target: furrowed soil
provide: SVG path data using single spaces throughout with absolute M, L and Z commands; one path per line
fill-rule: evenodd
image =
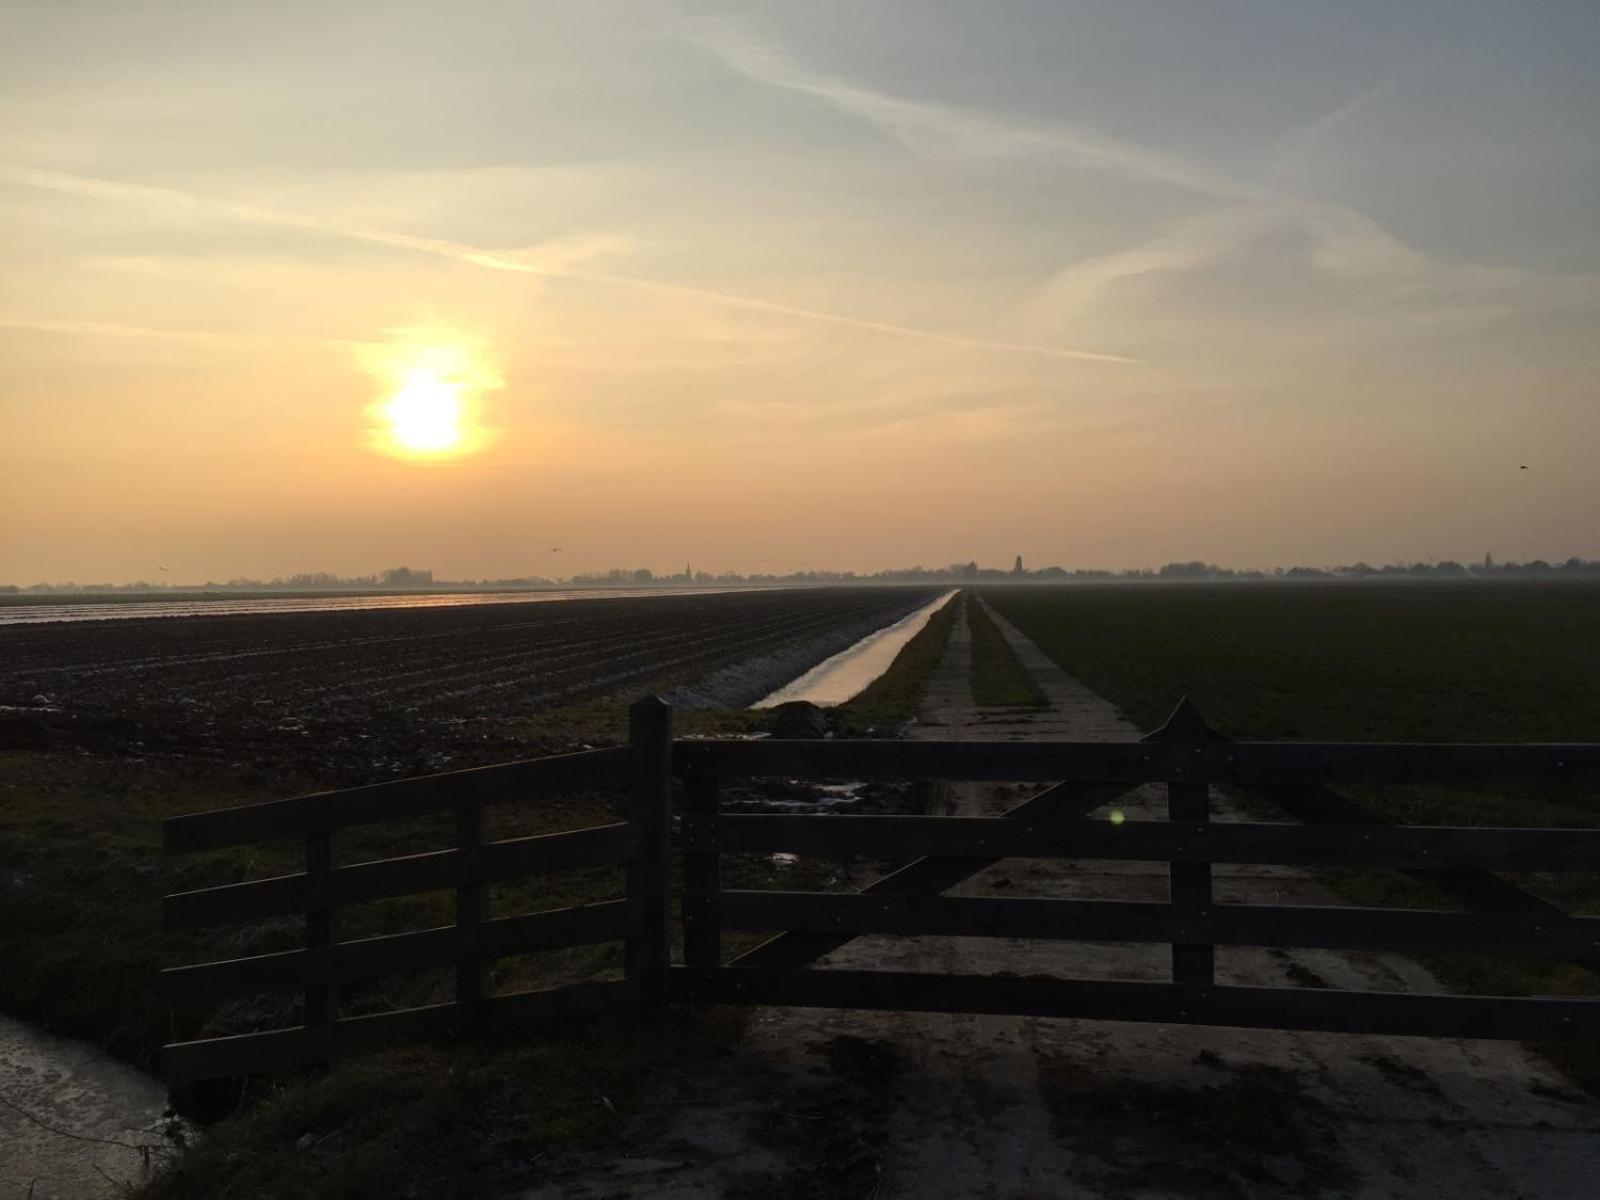
M 1424 1196 L 1573 1198 L 1593 1196 L 1592 1165 L 1600 1153 L 1600 1108 L 1548 1064 L 1516 1044 L 1003 1017 L 843 1012 L 773 1008 L 753 1012 L 738 1050 L 708 1074 L 656 1082 L 634 1115 L 629 1158 L 555 1163 L 546 1182 L 515 1194 L 527 1200 L 644 1196 L 683 1200 L 779 1196 L 1018 1200 L 1064 1197 L 1391 1197 Z M 985 611 L 1048 703 L 1035 713 L 973 704 L 969 625 L 959 618 L 925 695 L 912 736 L 941 739 L 1132 740 L 1141 732 L 1119 710 L 1064 672 L 1002 616 Z M 816 969 L 867 968 L 1147 980 L 1169 979 L 1168 947 L 988 939 L 865 937 L 823 958 Z M 1446 990 L 1425 968 L 1397 955 L 1222 948 L 1217 952 L 1219 983 L 1436 992 Z M 1032 860 L 998 863 L 954 890 L 958 894 L 1164 899 L 1168 876 L 1160 866 Z M 1217 867 L 1216 892 L 1223 902 L 1338 904 L 1342 900 L 1307 872 L 1285 868 Z M 1038 790 L 1017 785 L 956 783 L 927 801 L 930 813 L 994 814 Z M 1165 817 L 1165 795 L 1145 787 L 1120 798 L 1116 807 L 1135 820 Z M 1242 819 L 1227 796 L 1212 795 L 1214 820 Z M 867 870 L 833 880 L 837 888 L 858 887 L 873 877 Z
M 337 786 L 505 761 L 540 750 L 531 733 L 534 715 L 590 697 L 694 675 L 722 664 L 798 647 L 840 626 L 885 625 L 933 598 L 933 589 L 843 588 L 446 608 L 56 623 L 0 628 L 0 750 L 55 750 L 127 758 L 159 756 L 231 770 L 288 774 Z

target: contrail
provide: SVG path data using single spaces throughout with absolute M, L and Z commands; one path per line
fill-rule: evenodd
M 452 259 L 493 269 L 538 274 L 555 274 L 471 246 L 379 230 L 333 225 L 302 215 L 250 205 L 240 205 L 212 201 L 181 191 L 23 167 L 0 163 L 0 180 L 47 190 L 107 200 L 129 201 L 186 210 L 224 213 L 240 219 L 319 232 L 327 235 L 395 247 Z
M 628 276 L 552 268 L 509 257 L 467 244 L 374 229 L 331 224 L 308 216 L 263 207 L 214 201 L 183 191 L 0 163 L 0 181 L 63 193 L 113 201 L 133 202 L 191 211 L 223 213 L 244 220 L 293 228 L 435 256 L 489 269 L 680 296 L 751 311 L 966 348 L 1032 355 L 1057 359 L 1129 364 L 1140 360 L 1112 354 L 972 337 L 800 307 L 749 297 Z
M 196 342 L 280 342 L 307 345 L 356 346 L 362 344 L 348 340 L 289 335 L 262 334 L 251 332 L 196 330 L 177 328 L 167 328 L 111 322 L 41 319 L 0 316 L 0 329 L 51 334 L 174 340 Z
M 726 304 L 754 311 L 840 325 L 863 330 L 913 338 L 962 347 L 1021 353 L 1055 358 L 1130 364 L 1139 363 L 1137 359 L 1113 354 L 1001 341 L 950 334 L 891 323 L 874 321 L 679 285 L 646 280 L 635 277 L 583 272 L 563 272 L 563 277 L 596 283 L 623 286 Z

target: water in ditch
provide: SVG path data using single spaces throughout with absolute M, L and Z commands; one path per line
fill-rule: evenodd
M 806 701 L 822 706 L 842 704 L 856 696 L 886 671 L 900 651 L 957 592 L 952 589 L 925 606 L 896 622 L 866 636 L 848 648 L 822 661 L 802 675 L 757 701 L 751 708 L 766 708 L 793 701 Z
M 168 1099 L 163 1082 L 113 1058 L 87 1043 L 54 1035 L 21 1021 L 0 1015 L 0 1195 L 39 1200 L 69 1200 L 120 1195 L 127 1186 L 143 1180 L 148 1163 L 157 1161 L 169 1144 L 160 1131 Z

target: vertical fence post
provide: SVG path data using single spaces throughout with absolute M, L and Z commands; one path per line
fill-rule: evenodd
M 313 894 L 325 885 L 333 866 L 332 831 L 324 829 L 309 833 L 305 840 L 307 885 Z M 330 984 L 308 984 L 304 991 L 303 1024 L 307 1030 L 325 1029 L 331 1026 L 336 1006 L 334 985 Z M 330 906 L 306 910 L 305 919 L 305 945 L 308 950 L 329 946 L 334 942 L 333 910 Z
M 459 948 L 456 970 L 456 1000 L 460 1025 L 465 1029 L 473 1028 L 479 1021 L 486 992 L 486 964 L 477 952 L 477 932 L 486 915 L 486 889 L 479 876 L 480 867 L 477 851 L 484 839 L 484 814 L 481 804 L 457 809 L 457 847 L 470 874 L 469 881 L 458 886 L 456 892 L 456 924 Z
M 684 961 L 687 966 L 711 968 L 719 966 L 721 959 L 721 933 L 719 903 L 720 881 L 720 852 L 717 845 L 720 808 L 719 781 L 715 775 L 686 777 L 682 797 L 683 825 L 683 862 L 682 915 L 684 935 Z
M 672 708 L 658 697 L 650 696 L 635 702 L 629 709 L 630 742 L 636 757 L 636 774 L 629 819 L 642 831 L 641 856 L 627 866 L 627 888 L 633 931 L 627 945 L 627 976 L 639 984 L 641 1001 L 648 1010 L 666 1004 L 670 964 L 669 905 L 672 874 L 670 832 L 672 739 Z
M 1168 782 L 1168 820 L 1188 824 L 1209 823 L 1209 786 L 1206 775 L 1203 743 L 1216 738 L 1187 698 L 1183 699 L 1161 729 L 1153 733 L 1145 740 L 1181 743 L 1185 748 L 1194 747 L 1181 766 L 1184 777 Z M 1208 914 L 1213 901 L 1212 870 L 1210 862 L 1169 863 L 1170 904 L 1179 922 L 1197 926 Z M 1173 982 L 1183 984 L 1211 985 L 1215 982 L 1214 946 L 1208 943 L 1174 943 L 1171 948 Z

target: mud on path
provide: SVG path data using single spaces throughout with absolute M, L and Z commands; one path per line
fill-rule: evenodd
M 636 1156 L 608 1163 L 554 1163 L 551 1179 L 525 1197 L 804 1197 L 955 1198 L 1411 1196 L 1579 1198 L 1596 1195 L 1592 1164 L 1600 1160 L 1600 1109 L 1518 1044 L 1025 1018 L 767 1009 L 755 1013 L 742 1048 L 713 1077 L 667 1081 L 641 1117 Z M 1051 704 L 1041 713 L 977 709 L 968 695 L 970 652 L 965 621 L 957 621 L 912 736 L 945 739 L 1135 740 L 1140 733 L 1107 703 L 1061 672 L 1006 621 L 990 613 Z M 1168 947 L 989 939 L 860 938 L 819 965 L 1159 980 L 1169 978 Z M 1443 991 L 1422 968 L 1398 956 L 1218 948 L 1219 983 Z M 988 869 L 957 890 L 969 893 L 1164 900 L 1168 877 L 1159 865 L 1012 860 Z M 1218 901 L 1335 904 L 1340 901 L 1303 870 L 1220 866 L 1214 869 Z M 933 806 L 941 811 L 986 815 L 1008 807 L 1038 788 L 955 783 Z M 1165 793 L 1149 787 L 1124 796 L 1117 804 L 1132 818 L 1164 818 Z M 1213 795 L 1214 820 L 1241 819 L 1225 798 Z

